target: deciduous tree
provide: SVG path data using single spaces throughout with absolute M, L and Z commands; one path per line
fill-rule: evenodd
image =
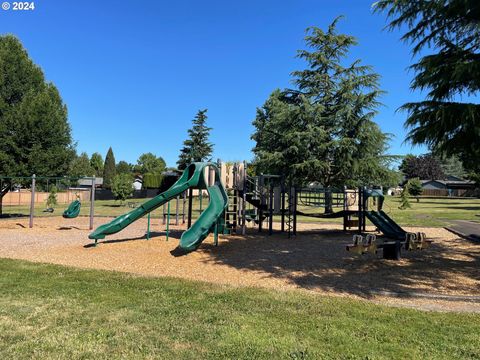
M 92 168 L 90 160 L 87 154 L 84 152 L 77 156 L 72 160 L 69 175 L 75 178 L 86 177 L 92 177 L 95 173 L 95 169 Z
M 422 180 L 442 180 L 445 178 L 445 174 L 443 170 L 440 162 L 437 157 L 436 157 L 431 154 L 425 154 L 420 156 L 408 155 L 404 158 L 399 168 L 404 174 L 407 179 L 418 178 Z
M 103 170 L 104 162 L 103 158 L 101 154 L 97 152 L 96 152 L 91 155 L 90 162 L 91 167 L 93 168 L 95 172 L 95 176 L 99 177 L 103 175 Z
M 140 156 L 137 161 L 137 166 L 136 164 L 135 169 L 138 173 L 143 175 L 147 173 L 160 174 L 165 171 L 166 165 L 165 160 L 161 157 L 157 157 L 154 153 L 148 152 L 150 153 L 145 153 Z
M 133 176 L 130 174 L 121 173 L 123 174 L 118 174 L 113 177 L 112 182 L 111 189 L 114 196 L 116 200 L 124 201 L 133 194 L 134 189 L 133 182 Z
M 0 36 L 0 174 L 4 176 L 30 176 L 34 173 L 39 176 L 64 176 L 67 172 L 71 161 L 75 153 L 72 142 L 71 131 L 67 115 L 67 109 L 56 87 L 51 83 L 45 80 L 42 70 L 32 62 L 19 40 L 12 35 Z M 0 215 L 2 210 L 2 199 L 11 187 L 11 183 L 7 180 L 2 182 L 3 186 L 0 190 Z
M 128 174 L 132 174 L 133 170 L 133 166 L 125 161 L 122 160 L 121 162 L 120 160 L 116 166 L 116 173 L 119 174 L 123 174 L 121 173 Z

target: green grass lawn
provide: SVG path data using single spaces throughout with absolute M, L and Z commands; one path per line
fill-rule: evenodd
M 142 278 L 119 273 L 81 270 L 51 265 L 37 264 L 0 258 L 0 359 L 23 358 L 71 358 L 150 358 L 173 359 L 225 358 L 234 359 L 421 359 L 467 359 L 480 359 L 480 314 L 466 314 L 425 312 L 408 309 L 391 308 L 360 301 L 311 295 L 300 292 L 283 292 L 246 288 L 238 289 L 167 278 Z
M 137 206 L 150 199 L 129 199 L 123 202 L 112 200 L 95 200 L 95 216 L 119 216 L 133 209 L 133 206 Z M 63 212 L 68 206 L 70 204 L 58 204 L 54 206 L 54 213 L 49 213 L 43 212 L 47 206 L 43 203 L 37 203 L 35 207 L 34 215 L 43 217 L 48 216 L 61 216 Z M 30 211 L 30 205 L 13 206 L 3 205 L 3 214 L 21 214 L 25 216 L 29 215 Z M 198 217 L 200 213 L 200 202 L 198 198 L 194 198 L 192 214 L 194 218 Z M 90 201 L 83 201 L 81 207 L 80 215 L 84 216 L 88 216 L 90 212 Z M 150 214 L 155 218 L 161 218 L 163 215 L 163 210 L 161 206 Z M 172 200 L 170 203 L 170 211 L 173 219 L 175 215 L 176 205 L 176 201 Z M 179 201 L 179 214 L 183 214 L 183 207 L 182 198 Z M 202 210 L 208 205 L 208 198 L 204 198 L 202 201 Z M 185 208 L 185 212 L 189 211 L 186 203 Z M 167 211 L 167 207 L 165 205 L 165 211 Z
M 413 199 L 410 200 L 412 208 L 404 210 L 399 210 L 400 202 L 400 198 L 396 197 L 386 196 L 384 204 L 384 209 L 399 225 L 408 226 L 444 227 L 450 224 L 449 220 L 470 220 L 480 222 L 480 199 L 437 198 L 420 198 L 420 203 Z M 299 216 L 297 221 L 304 222 L 342 223 L 344 219 L 321 219 Z M 323 212 L 323 208 L 315 208 L 300 207 L 301 211 L 314 213 L 317 212 Z
M 385 211 L 402 226 L 414 226 L 441 227 L 450 225 L 449 220 L 467 220 L 480 221 L 480 199 L 434 198 L 421 198 L 420 202 L 416 202 L 415 198 L 411 200 L 412 209 L 399 210 L 400 201 L 399 197 L 393 197 L 387 196 L 385 200 L 384 207 Z M 132 210 L 126 205 L 133 204 L 137 206 L 148 199 L 131 199 L 122 204 L 118 201 L 108 200 L 101 200 L 95 201 L 95 216 L 117 216 Z M 68 204 L 63 204 L 57 205 L 54 213 L 52 214 L 41 212 L 45 209 L 45 204 L 37 204 L 35 208 L 35 216 L 59 216 L 67 208 Z M 322 219 L 299 216 L 298 222 L 342 223 L 343 219 Z M 29 214 L 29 206 L 4 206 L 4 213 L 17 213 L 27 215 Z M 200 203 L 198 198 L 194 198 L 193 210 L 193 219 L 197 218 L 200 213 Z M 82 202 L 81 215 L 88 216 L 90 203 L 88 202 Z M 323 212 L 323 208 L 312 208 L 300 207 L 299 209 L 305 212 Z M 159 218 L 163 216 L 162 207 L 152 212 L 152 217 Z M 171 203 L 171 213 L 175 214 L 176 202 L 174 199 Z M 183 213 L 182 199 L 179 200 L 179 213 Z M 208 204 L 208 199 L 203 199 L 202 204 L 203 210 Z M 280 222 L 280 217 L 276 215 L 275 220 Z

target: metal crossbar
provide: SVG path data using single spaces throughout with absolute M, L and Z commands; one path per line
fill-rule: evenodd
M 325 207 L 327 203 L 327 194 L 330 194 L 331 198 L 329 202 L 331 207 L 344 207 L 344 193 L 336 190 L 324 189 L 301 189 L 298 193 L 298 200 L 300 204 L 306 206 L 321 207 Z

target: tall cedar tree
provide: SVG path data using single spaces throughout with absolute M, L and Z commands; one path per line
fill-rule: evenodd
M 476 0 L 380 0 L 373 5 L 377 12 L 385 11 L 391 20 L 389 29 L 402 28 L 405 24 L 409 29 L 401 38 L 412 45 L 414 55 L 420 55 L 422 51 L 428 51 L 428 55 L 422 56 L 418 62 L 411 66 L 416 74 L 411 84 L 412 89 L 428 90 L 427 98 L 423 101 L 408 103 L 401 107 L 409 114 L 405 124 L 410 130 L 408 137 L 414 144 L 425 143 L 433 150 L 448 155 L 458 155 L 467 169 L 480 172 L 480 104 L 471 102 L 462 102 L 462 96 L 467 95 L 473 102 L 480 89 L 480 2 Z
M 19 40 L 12 35 L 0 36 L 0 176 L 30 176 L 34 173 L 39 176 L 62 176 L 67 173 L 70 162 L 75 154 L 72 142 L 71 131 L 67 115 L 67 109 L 56 87 L 51 83 L 46 82 L 42 70 L 32 62 Z M 2 199 L 12 186 L 9 180 L 2 180 L 0 191 L 0 215 L 2 211 Z
M 207 109 L 203 110 L 199 110 L 192 122 L 193 124 L 192 128 L 188 130 L 189 139 L 185 140 L 179 156 L 179 160 L 177 161 L 178 169 L 183 170 L 192 162 L 200 162 L 208 160 L 210 158 L 213 151 L 213 144 L 209 142 L 209 135 L 212 128 L 206 126 L 207 114 L 206 116 Z
M 111 189 L 113 180 L 116 174 L 116 164 L 115 159 L 112 148 L 110 147 L 107 153 L 105 160 L 103 172 L 103 187 L 106 189 Z
M 353 36 L 337 33 L 336 28 L 337 18 L 329 27 L 326 32 L 316 27 L 307 29 L 306 44 L 311 51 L 300 50 L 297 56 L 307 62 L 308 69 L 292 72 L 296 89 L 275 90 L 261 108 L 257 110 L 256 118 L 253 123 L 255 131 L 251 138 L 257 143 L 253 149 L 257 170 L 261 172 L 284 174 L 293 182 L 299 185 L 318 180 L 324 187 L 356 186 L 362 184 L 368 185 L 373 183 L 381 184 L 394 173 L 388 168 L 389 158 L 383 154 L 386 150 L 388 138 L 372 120 L 379 105 L 378 97 L 383 93 L 379 88 L 379 77 L 369 66 L 361 65 L 359 59 L 343 67 L 350 48 L 358 43 Z
M 442 169 L 446 176 L 454 176 L 460 178 L 464 178 L 466 175 L 466 173 L 462 163 L 457 156 L 451 156 L 447 157 L 443 156 L 436 156 L 436 159 L 440 162 Z

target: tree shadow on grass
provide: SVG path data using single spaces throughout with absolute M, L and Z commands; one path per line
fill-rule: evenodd
M 283 279 L 301 288 L 315 290 L 356 295 L 367 298 L 386 292 L 401 293 L 408 297 L 415 293 L 436 292 L 446 293 L 451 292 L 459 292 L 467 294 L 478 294 L 480 290 L 478 283 L 480 279 L 480 251 L 468 252 L 447 246 L 444 242 L 434 242 L 428 250 L 413 252 L 404 252 L 402 261 L 385 260 L 381 258 L 381 249 L 378 255 L 355 256 L 345 250 L 345 245 L 351 242 L 351 236 L 341 232 L 326 231 L 321 233 L 304 231 L 299 233 L 296 238 L 288 239 L 286 234 L 269 237 L 262 234 L 248 234 L 242 238 L 223 238 L 217 249 L 208 243 L 201 248 L 210 254 L 210 260 L 205 261 L 233 267 L 240 270 L 248 270 L 265 273 L 269 277 Z M 468 278 L 467 284 L 446 279 L 458 279 L 464 277 Z
M 447 198 L 441 200 L 443 201 L 431 201 L 421 198 L 420 197 L 420 202 L 417 203 L 422 204 L 430 204 L 434 207 L 444 205 L 446 204 L 451 205 L 467 205 L 480 201 L 480 199 L 470 198 L 465 200 L 469 200 L 467 201 L 462 201 L 450 200 Z M 400 203 L 400 200 L 396 202 Z M 413 200 L 415 199 L 410 199 Z
M 450 211 L 455 210 L 473 211 L 480 211 L 480 206 L 456 206 L 453 210 L 451 206 L 439 206 L 436 208 L 441 209 L 449 209 Z

